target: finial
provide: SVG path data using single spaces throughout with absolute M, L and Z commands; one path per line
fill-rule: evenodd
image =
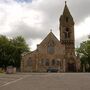
M 65 1 L 65 6 L 67 2 L 68 1 Z
M 50 32 L 52 32 L 52 29 L 50 29 Z

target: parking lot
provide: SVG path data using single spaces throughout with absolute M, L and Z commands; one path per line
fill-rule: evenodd
M 88 73 L 20 73 L 16 74 L 0 74 L 0 90 L 90 90 L 90 74 Z

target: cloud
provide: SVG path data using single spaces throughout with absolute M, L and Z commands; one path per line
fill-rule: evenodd
M 47 32 L 46 30 L 43 34 L 43 30 L 45 29 L 41 30 L 35 27 L 31 27 L 25 23 L 24 22 L 20 22 L 16 25 L 14 25 L 12 29 L 13 29 L 13 33 L 12 31 L 7 33 L 8 36 L 11 37 L 15 37 L 20 35 L 24 37 L 25 37 L 26 40 L 31 39 L 38 39 L 43 38 L 44 35 L 48 33 Z
M 29 3 L 27 2 L 32 2 L 32 0 L 15 0 L 15 1 L 23 3 L 24 2 Z
M 80 46 L 80 42 L 81 43 L 87 40 L 88 40 L 88 35 L 83 36 L 81 38 L 77 39 L 76 38 L 76 43 L 75 41 L 76 45 L 75 44 L 76 48 Z
M 77 39 L 81 37 L 82 38 L 84 36 L 88 36 L 90 33 L 89 26 L 90 28 L 90 17 L 87 17 L 85 20 L 76 26 L 75 27 L 75 33 L 76 37 L 75 35 L 76 39 Z
M 28 0 L 0 0 L 0 34 L 3 34 L 9 37 L 14 37 L 20 35 L 22 35 L 27 41 L 29 43 L 32 43 L 31 47 L 32 46 L 40 41 L 44 39 L 45 37 L 49 32 L 52 27 L 52 29 L 54 34 L 59 38 L 59 18 L 63 11 L 64 5 L 64 1 L 62 0 Z M 71 13 L 74 18 L 76 24 L 75 25 L 75 34 L 76 40 L 84 35 L 88 35 L 86 34 L 90 33 L 89 29 L 89 25 L 88 24 L 90 21 L 90 14 L 89 10 L 90 6 L 90 0 L 67 0 L 67 4 L 69 8 Z M 31 39 L 31 42 L 30 41 Z
M 70 11 L 71 10 L 76 22 L 77 23 L 82 22 L 86 17 L 90 16 L 89 7 L 90 9 L 90 0 L 85 0 L 87 1 L 83 0 L 74 0 L 76 1 L 68 0 L 71 2 L 69 3 L 68 3 L 70 7 Z

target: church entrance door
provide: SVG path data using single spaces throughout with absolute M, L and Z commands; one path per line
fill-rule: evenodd
M 75 72 L 76 71 L 76 67 L 74 63 L 68 63 L 68 72 Z

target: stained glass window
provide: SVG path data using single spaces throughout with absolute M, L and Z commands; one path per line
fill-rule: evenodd
M 48 46 L 48 53 L 53 54 L 54 52 L 54 47 L 52 46 Z

